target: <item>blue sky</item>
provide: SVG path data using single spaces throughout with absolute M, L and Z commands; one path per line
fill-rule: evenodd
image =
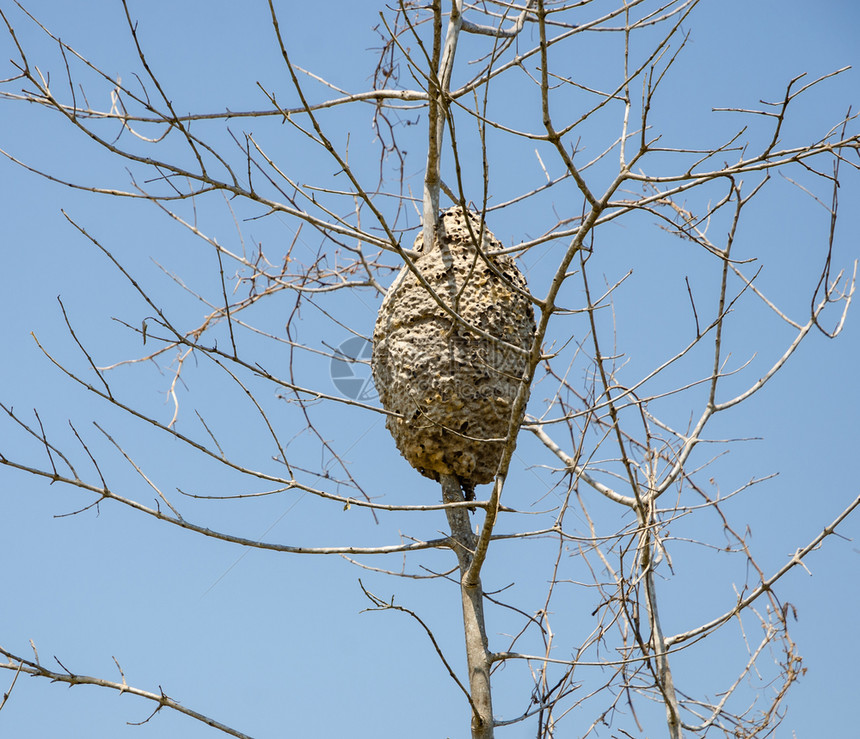
M 92 504 L 93 496 L 0 466 L 4 603 L 0 616 L 0 645 L 29 658 L 32 639 L 43 665 L 57 658 L 72 671 L 117 680 L 116 657 L 130 685 L 167 694 L 252 736 L 394 736 L 407 724 L 418 737 L 465 736 L 467 709 L 417 624 L 398 613 L 371 613 L 358 581 L 383 599 L 393 598 L 429 619 L 456 668 L 462 670 L 457 593 L 444 581 L 394 578 L 359 568 L 339 557 L 301 557 L 240 548 L 168 526 L 108 501 L 75 516 L 63 516 Z M 218 267 L 210 248 L 149 204 L 94 195 L 52 183 L 2 158 L 3 205 L 0 400 L 32 421 L 35 407 L 45 428 L 87 468 L 68 421 L 87 439 L 112 487 L 152 506 L 152 492 L 91 422 L 105 428 L 165 490 L 214 495 L 234 494 L 242 481 L 98 400 L 68 379 L 38 350 L 32 335 L 54 356 L 85 375 L 88 367 L 65 328 L 59 295 L 78 336 L 102 365 L 141 355 L 140 339 L 114 318 L 136 326 L 151 312 L 107 259 L 64 218 L 61 209 L 100 241 L 185 326 L 202 316 L 201 304 L 164 273 L 180 274 L 189 288 L 218 300 Z M 836 342 L 815 333 L 763 392 L 719 421 L 712 435 L 756 440 L 728 444 L 712 469 L 724 494 L 756 477 L 780 473 L 728 507 L 738 530 L 749 526 L 754 554 L 767 573 L 779 567 L 855 498 L 860 394 L 853 379 L 860 355 L 856 307 Z M 753 107 L 780 98 L 790 78 L 805 72 L 810 79 L 860 62 L 856 41 L 860 10 L 849 0 L 824 2 L 703 2 L 685 25 L 690 39 L 655 102 L 652 123 L 670 146 L 714 146 L 740 127 L 732 114 L 711 112 L 713 107 Z M 148 57 L 180 111 L 265 108 L 261 86 L 294 105 L 263 3 L 219 2 L 134 3 Z M 844 675 L 860 656 L 852 615 L 860 608 L 860 516 L 856 515 L 780 584 L 778 597 L 798 610 L 790 631 L 808 671 L 791 691 L 779 737 L 849 736 L 856 726 L 854 686 Z M 713 290 L 712 263 L 641 216 L 598 230 L 595 273 L 611 284 L 632 269 L 634 273 L 616 295 L 616 339 L 627 363 L 619 377 L 631 381 L 672 353 L 693 329 L 684 277 L 704 296 Z M 299 495 L 230 502 L 180 500 L 186 515 L 212 528 L 279 543 L 376 545 L 440 535 L 443 514 L 394 514 L 375 524 L 367 513 Z M 68 688 L 21 676 L 0 715 L 0 733 L 10 736 L 214 736 L 205 726 L 166 711 L 139 727 L 152 710 L 145 702 L 93 687 Z M 739 231 L 738 253 L 762 264 L 761 287 L 801 321 L 820 268 L 829 222 L 827 212 L 785 178 L 778 177 Z M 280 2 L 283 30 L 293 61 L 348 90 L 366 90 L 374 67 L 379 5 L 333 0 L 321 11 Z M 51 113 L 21 102 L 1 100 L 0 147 L 32 166 L 93 186 L 129 188 L 130 175 L 119 163 Z M 372 496 L 390 503 L 436 502 L 439 486 L 417 475 L 399 456 L 378 414 L 321 406 L 313 416 Z M 699 530 L 679 523 L 671 546 L 675 575 L 665 579 L 666 631 L 682 630 L 728 608 L 746 575 L 744 568 L 682 542 L 685 535 L 721 535 L 712 521 Z M 239 459 L 273 469 L 272 448 L 257 417 L 206 362 L 186 366 L 178 430 L 196 435 L 198 409 Z M 118 2 L 77 5 L 46 0 L 25 5 L 56 34 L 126 83 L 138 69 Z M 792 333 L 753 300 L 744 300 L 728 325 L 733 367 L 751 363 L 728 387 L 745 388 L 782 353 Z M 269 254 L 282 254 L 299 224 L 235 203 L 239 229 L 222 199 L 197 203 L 199 226 L 230 248 L 261 242 Z M 370 290 L 320 301 L 343 325 L 306 304 L 293 338 L 323 351 L 357 334 L 370 335 L 380 297 Z M 782 136 L 787 146 L 821 137 L 857 99 L 860 72 L 853 68 L 800 100 Z M 258 118 L 232 128 L 249 131 L 299 181 L 338 182 L 336 165 L 289 127 Z M 559 494 L 556 460 L 531 438 L 522 439 L 506 494 L 517 507 L 546 510 Z M 517 601 L 537 609 L 545 571 L 535 567 L 545 546 L 510 544 L 495 549 L 484 580 L 488 591 L 515 582 Z M 492 197 L 501 202 L 542 177 L 532 149 L 490 137 Z M 618 37 L 595 33 L 558 60 L 560 74 L 581 75 L 595 86 L 619 74 Z M 170 419 L 169 373 L 150 364 L 114 370 L 112 387 L 162 420 Z M 533 238 L 570 205 L 571 191 L 558 187 L 539 200 L 533 211 L 498 212 L 488 224 L 506 244 Z M 348 145 L 356 168 L 372 177 L 378 153 L 367 109 L 320 116 L 334 140 Z M 846 167 L 833 263 L 841 270 L 858 258 L 858 177 Z M 257 385 L 274 417 L 287 425 L 293 462 L 304 467 L 328 466 L 326 456 L 269 386 Z M 716 690 L 708 678 L 729 670 L 737 634 L 677 662 L 686 685 Z M 8 9 L 20 41 L 66 98 L 63 58 L 17 8 Z M 555 603 L 560 651 L 591 627 L 592 595 L 570 586 Z M 540 129 L 534 94 L 522 86 L 503 89 L 493 110 L 512 125 Z M 499 671 L 496 712 L 509 717 L 528 706 L 528 679 L 522 665 Z M 407 146 L 407 185 L 420 189 L 424 116 L 414 112 L 398 131 Z M 0 454 L 45 465 L 43 450 L 5 418 L 0 423 Z M 307 357 L 298 371 L 318 390 L 336 395 L 326 357 Z M 244 346 L 262 364 L 286 373 L 284 350 L 248 337 Z M 682 426 L 696 407 L 696 394 L 654 405 L 654 410 Z M 518 623 L 507 612 L 492 610 L 488 627 L 497 649 Z M 254 317 L 266 330 L 282 331 L 289 303 L 276 301 Z M 522 264 L 533 288 L 545 285 L 550 261 L 529 253 Z M 297 258 L 310 261 L 322 242 L 305 227 L 296 241 Z M 409 572 L 451 566 L 442 552 L 406 563 Z M 584 144 L 593 153 L 616 134 L 595 124 Z M 593 502 L 605 533 L 624 523 L 616 513 Z M 466 155 L 466 186 L 478 190 L 479 159 Z M 644 711 L 645 736 L 662 736 L 661 717 Z M 764 120 L 753 120 L 747 136 L 754 145 L 769 135 Z M 4 35 L 1 77 L 11 77 L 13 48 Z M 498 730 L 505 737 L 534 736 L 533 723 Z M 695 355 L 676 377 L 699 377 L 702 357 Z M 93 107 L 109 105 L 104 88 L 91 83 Z M 400 569 L 394 558 L 362 560 L 368 566 Z M 212 128 L 212 139 L 225 148 L 234 146 L 225 131 Z M 560 730 L 563 736 L 582 735 L 578 717 Z M 564 296 L 573 305 L 582 297 L 572 286 Z M 561 170 L 543 154 L 551 174 Z

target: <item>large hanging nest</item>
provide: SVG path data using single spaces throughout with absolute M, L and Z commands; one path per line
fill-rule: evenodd
M 469 499 L 476 484 L 488 483 L 494 478 L 511 420 L 512 406 L 526 368 L 535 330 L 534 314 L 525 279 L 510 256 L 491 253 L 503 247 L 473 211 L 468 213 L 468 223 L 461 207 L 442 212 L 435 242 L 428 250 L 420 233 L 416 239 L 414 265 L 435 294 L 436 298 L 406 265 L 385 295 L 373 333 L 372 375 L 384 409 L 400 415 L 387 417 L 386 424 L 404 458 L 422 474 L 437 481 L 441 475 L 456 475 Z M 460 321 L 439 305 L 439 301 L 456 314 Z

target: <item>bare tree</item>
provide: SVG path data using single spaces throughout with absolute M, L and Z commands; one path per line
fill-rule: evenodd
M 53 428 L 4 399 L 7 434 L 32 441 L 29 454 L 0 448 L 3 466 L 77 491 L 79 516 L 113 504 L 193 535 L 288 556 L 336 555 L 355 563 L 369 610 L 400 612 L 428 639 L 400 649 L 431 649 L 462 695 L 462 707 L 443 708 L 469 717 L 472 737 L 486 739 L 524 722 L 539 736 L 639 735 L 765 737 L 781 722 L 787 691 L 804 670 L 789 628 L 792 606 L 777 596 L 777 583 L 826 540 L 860 503 L 845 499 L 826 527 L 775 568 L 759 564 L 744 520 L 732 507 L 771 473 L 736 484 L 719 458 L 739 442 L 732 415 L 767 389 L 812 335 L 839 336 L 855 290 L 856 262 L 840 265 L 834 256 L 840 178 L 855 176 L 860 138 L 851 108 L 808 141 L 791 133 L 792 113 L 846 70 L 788 80 L 780 96 L 758 106 L 714 109 L 737 123 L 719 143 L 665 134 L 660 97 L 683 59 L 699 0 L 417 2 L 402 0 L 379 15 L 380 48 L 369 89 L 349 92 L 292 58 L 281 10 L 270 0 L 268 38 L 282 63 L 277 83 L 259 82 L 260 108 L 187 113 L 150 50 L 153 36 L 123 0 L 127 36 L 137 66 L 118 77 L 22 6 L 2 12 L 16 70 L 0 91 L 4 103 L 58 116 L 96 151 L 105 152 L 128 168 L 127 184 L 94 183 L 83 172 L 70 179 L 16 158 L 13 142 L 3 142 L 6 158 L 50 180 L 97 196 L 135 200 L 154 208 L 201 242 L 216 265 L 207 284 L 193 270 L 168 274 L 178 290 L 171 299 L 139 280 L 121 246 L 103 242 L 98 225 L 67 216 L 71 229 L 108 259 L 141 309 L 115 318 L 139 348 L 130 356 L 83 338 L 79 318 L 58 304 L 77 356 L 38 344 L 64 380 L 120 414 L 114 426 Z M 449 463 L 413 463 L 442 486 L 432 498 L 388 489 L 386 477 L 355 464 L 336 430 L 372 420 L 410 421 L 364 394 L 373 319 L 355 323 L 358 302 L 378 307 L 397 270 L 424 291 L 443 328 L 520 357 L 505 407 L 505 436 L 476 435 L 432 416 L 433 373 L 414 376 L 415 413 L 440 437 L 477 444 L 492 459 L 492 486 L 473 491 Z M 773 187 L 795 187 L 829 214 L 818 243 L 802 247 L 817 270 L 803 269 L 790 297 L 772 297 L 760 278 L 767 263 L 792 258 L 749 242 L 743 229 Z M 212 498 L 241 499 L 316 498 L 313 544 L 257 539 L 206 522 Z M 51 665 L 3 640 L 12 687 L 23 674 L 133 694 L 233 736 L 249 736 L 152 689 Z M 525 344 L 474 320 L 465 301 L 477 265 L 530 302 L 537 321 Z M 366 572 L 452 583 L 458 590 L 437 611 L 462 610 L 466 667 L 438 634 L 438 615 L 367 587 Z M 128 424 L 159 432 L 188 465 L 219 469 L 230 493 L 191 489 L 139 460 Z M 454 296 L 434 284 L 422 258 L 445 233 L 441 210 L 465 211 L 471 251 Z M 684 571 L 684 557 L 706 558 L 714 556 L 713 581 L 743 581 L 705 615 L 682 608 L 683 590 L 717 592 L 710 579 Z M 576 64 L 578 48 L 605 40 L 619 51 L 616 77 Z M 352 334 L 359 350 L 317 345 L 307 336 L 309 322 Z M 354 512 L 355 541 L 327 539 L 324 517 L 342 509 Z M 732 671 L 690 669 L 710 648 L 732 652 Z M 246 239 L 249 222 L 293 233 L 275 244 Z M 37 32 L 54 41 L 57 60 L 35 58 L 27 41 Z M 235 231 L 216 236 L 202 218 L 219 208 L 235 222 Z M 292 169 L 290 148 L 314 149 L 313 175 Z M 498 266 L 513 255 L 529 278 L 528 294 Z M 511 558 L 527 564 L 527 584 L 494 567 Z M 332 390 L 320 367 L 343 369 L 346 392 Z M 401 464 L 391 440 L 373 462 L 380 468 Z M 654 240 L 617 245 L 623 223 Z M 516 699 L 492 700 L 505 668 Z M 422 533 L 444 511 L 451 529 L 434 537 Z M 222 401 L 243 408 L 241 424 L 219 412 Z M 153 387 L 171 399 L 167 413 L 146 394 Z M 588 604 L 588 620 L 570 613 L 570 598 Z M 185 392 L 197 382 L 207 400 L 194 406 Z M 459 407 L 476 384 L 455 383 Z M 530 483 L 532 474 L 549 481 L 549 492 Z M 360 139 L 369 121 L 377 146 Z M 308 253 L 309 232 L 320 245 Z M 647 274 L 638 284 L 633 263 Z

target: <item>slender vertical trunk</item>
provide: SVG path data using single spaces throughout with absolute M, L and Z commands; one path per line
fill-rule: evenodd
M 666 709 L 668 733 L 669 739 L 683 739 L 683 735 L 680 717 L 680 710 L 659 615 L 653 564 L 653 546 L 651 536 L 648 532 L 648 524 L 652 524 L 653 520 L 643 512 L 639 516 L 643 531 L 640 544 L 640 548 L 646 593 L 646 603 L 649 619 L 652 646 L 656 667 L 656 678 Z
M 472 586 L 467 587 L 464 583 L 464 578 L 471 565 L 475 551 L 476 537 L 472 530 L 468 511 L 464 506 L 446 510 L 451 531 L 453 547 L 458 559 L 466 652 L 473 712 L 471 725 L 472 739 L 492 739 L 494 735 L 490 673 L 490 663 L 483 609 L 483 593 L 480 577 L 474 578 Z M 459 481 L 455 476 L 443 475 L 441 479 L 443 498 L 446 503 L 464 501 Z
M 434 42 L 430 73 L 428 77 L 428 147 L 423 196 L 423 241 L 426 250 L 431 248 L 434 241 L 439 209 L 439 196 L 441 181 L 441 160 L 448 105 L 447 99 L 459 35 L 462 24 L 462 10 L 463 0 L 452 0 L 449 21 L 443 45 L 441 36 L 442 22 L 441 0 L 433 0 L 434 24 Z
M 433 30 L 433 51 L 428 78 L 428 144 L 424 183 L 422 216 L 423 224 L 423 243 L 425 251 L 433 247 L 439 208 L 440 162 L 442 139 L 444 128 L 444 113 L 442 109 L 442 91 L 441 82 L 438 77 L 442 46 L 441 30 L 442 26 L 442 15 L 441 0 L 433 0 L 434 23 Z

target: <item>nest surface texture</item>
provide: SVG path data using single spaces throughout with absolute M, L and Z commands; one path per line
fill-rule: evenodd
M 403 457 L 422 474 L 438 481 L 440 474 L 456 475 L 467 492 L 477 484 L 489 483 L 495 475 L 511 422 L 512 406 L 526 368 L 535 330 L 534 314 L 525 279 L 510 256 L 491 253 L 503 247 L 474 213 L 453 207 L 441 214 L 436 240 L 428 250 L 420 233 L 416 239 L 414 265 L 437 297 L 433 296 L 406 265 L 388 291 L 379 312 L 373 335 L 372 374 L 383 408 L 400 415 L 387 417 L 386 425 Z M 457 320 L 439 305 L 440 301 L 463 320 Z

